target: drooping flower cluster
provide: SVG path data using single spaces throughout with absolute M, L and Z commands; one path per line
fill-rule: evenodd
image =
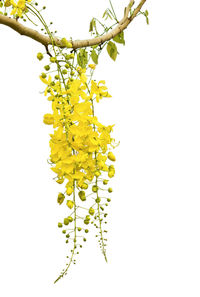
M 113 125 L 106 126 L 100 123 L 94 113 L 94 107 L 103 97 L 111 97 L 103 80 L 97 82 L 93 80 L 91 75 L 96 67 L 95 64 L 89 64 L 86 69 L 79 66 L 73 66 L 75 59 L 74 54 L 62 55 L 66 60 L 56 57 L 50 57 L 50 64 L 43 66 L 47 73 L 43 72 L 40 76 L 41 81 L 45 84 L 44 94 L 51 103 L 52 109 L 52 113 L 45 114 L 43 120 L 45 124 L 53 126 L 54 131 L 50 136 L 50 162 L 52 171 L 56 174 L 56 180 L 58 184 L 63 184 L 65 188 L 58 195 L 57 202 L 61 205 L 65 200 L 67 206 L 72 212 L 58 223 L 58 227 L 62 228 L 62 232 L 66 237 L 66 243 L 72 243 L 71 256 L 67 265 L 57 280 L 61 278 L 67 271 L 74 257 L 77 249 L 82 246 L 79 242 L 80 238 L 86 239 L 83 235 L 77 235 L 77 232 L 89 232 L 85 225 L 93 224 L 99 230 L 98 234 L 100 246 L 106 260 L 105 241 L 103 226 L 107 213 L 103 210 L 110 200 L 104 192 L 111 193 L 113 188 L 107 188 L 108 179 L 113 177 L 115 173 L 115 169 L 112 163 L 116 159 L 111 150 L 115 145 L 111 135 Z M 55 65 L 57 68 L 57 73 L 53 78 L 49 73 Z M 43 55 L 38 53 L 37 58 L 42 61 Z
M 100 98 L 106 97 L 110 97 L 105 86 L 105 82 L 101 80 L 98 84 L 92 80 L 91 85 L 91 90 L 88 89 L 87 81 L 87 77 L 84 73 L 80 73 L 77 79 L 68 81 L 66 89 L 62 88 L 59 81 L 53 83 L 50 75 L 48 79 L 40 77 L 43 82 L 47 85 L 45 94 L 50 93 L 48 100 L 52 102 L 52 107 L 53 113 L 44 115 L 44 124 L 52 124 L 55 129 L 51 137 L 50 143 L 51 151 L 50 160 L 53 166 L 52 169 L 57 175 L 57 182 L 61 183 L 67 180 L 66 189 L 68 195 L 72 194 L 75 180 L 78 188 L 86 188 L 88 182 L 91 182 L 95 176 L 99 177 L 102 171 L 108 172 L 110 178 L 114 173 L 114 169 L 105 164 L 108 157 L 108 146 L 112 144 L 112 140 L 110 133 L 112 130 L 112 126 L 103 126 L 93 114 L 93 102 L 94 98 L 98 102 Z

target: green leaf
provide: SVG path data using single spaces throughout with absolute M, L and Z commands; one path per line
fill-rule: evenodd
M 116 44 L 111 41 L 109 41 L 107 45 L 107 51 L 110 57 L 115 61 L 117 57 L 118 51 L 117 53 L 117 48 Z
M 106 21 L 109 17 L 111 20 L 113 19 L 112 14 L 110 10 L 110 9 L 107 8 L 104 13 L 102 17 L 103 19 L 104 17 Z
M 89 32 L 93 32 L 93 31 L 96 26 L 96 20 L 94 18 L 90 21 Z
M 146 22 L 149 26 L 149 20 L 148 16 L 149 14 L 148 10 L 145 10 L 144 15 L 146 18 Z
M 94 49 L 93 48 L 91 55 L 91 57 L 94 63 L 97 64 L 98 64 L 98 55 Z
M 80 49 L 78 54 L 77 57 L 77 61 L 80 67 L 81 66 L 82 68 L 86 68 L 86 66 L 88 62 L 88 54 L 86 50 L 84 49 Z
M 122 32 L 121 32 L 113 38 L 114 41 L 121 44 L 125 45 L 124 34 L 123 30 Z

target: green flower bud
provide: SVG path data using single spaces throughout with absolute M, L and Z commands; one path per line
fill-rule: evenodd
M 47 76 L 45 73 L 42 73 L 41 76 L 44 80 Z
M 49 65 L 45 65 L 44 68 L 47 72 L 48 71 L 50 70 L 50 66 Z
M 108 180 L 103 180 L 103 184 L 106 185 L 108 184 Z
M 64 225 L 68 225 L 69 223 L 69 219 L 68 218 L 64 218 Z
M 113 192 L 112 188 L 108 188 L 108 192 L 111 193 Z
M 95 185 L 93 186 L 92 187 L 92 191 L 96 193 L 98 191 L 98 187 Z
M 63 226 L 63 224 L 59 222 L 58 224 L 58 228 L 62 228 Z
M 62 72 L 64 75 L 67 74 L 67 70 L 65 68 Z
M 89 209 L 89 213 L 90 215 L 94 215 L 95 211 L 91 206 Z
M 43 54 L 39 52 L 37 55 L 37 58 L 40 62 L 42 60 L 44 56 L 43 55 Z
M 101 199 L 99 198 L 100 197 L 96 198 L 95 202 L 98 203 L 100 203 Z
M 84 224 L 88 225 L 90 221 L 90 220 L 85 219 L 84 222 Z
M 58 195 L 57 202 L 61 205 L 63 202 L 65 198 L 65 195 L 63 193 L 59 193 Z
M 50 62 L 55 63 L 56 61 L 56 57 L 50 57 Z
M 78 194 L 80 199 L 83 201 L 85 201 L 86 200 L 85 191 L 80 191 Z

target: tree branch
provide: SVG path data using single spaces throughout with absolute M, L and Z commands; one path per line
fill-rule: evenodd
M 146 1 L 147 0 L 141 0 L 139 4 L 135 9 L 130 17 L 128 17 L 130 11 L 135 2 L 134 0 L 130 0 L 129 4 L 128 5 L 125 9 L 124 17 L 123 18 L 114 29 L 100 37 L 92 38 L 93 39 L 80 40 L 70 41 L 72 44 L 72 48 L 74 49 L 91 46 L 94 45 L 102 44 L 107 41 L 111 40 L 113 38 L 121 32 L 125 30 L 132 21 L 137 15 Z M 46 47 L 51 44 L 52 44 L 51 40 L 49 37 L 42 34 L 37 31 L 30 28 L 26 27 L 14 19 L 11 18 L 3 15 L 0 15 L 0 24 L 6 25 L 7 26 L 11 28 L 20 34 L 28 37 L 40 43 Z M 61 48 L 65 47 L 59 38 L 54 38 L 55 45 Z

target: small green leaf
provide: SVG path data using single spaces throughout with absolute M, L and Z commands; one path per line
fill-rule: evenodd
M 91 55 L 91 57 L 94 63 L 97 64 L 98 64 L 98 55 L 94 49 L 93 48 Z
M 110 57 L 115 61 L 117 57 L 118 51 L 117 53 L 117 48 L 116 44 L 111 41 L 109 41 L 107 45 L 107 51 Z
M 124 34 L 123 30 L 122 32 L 121 32 L 113 38 L 114 41 L 121 44 L 125 45 Z
M 145 10 L 144 15 L 146 18 L 146 22 L 149 26 L 149 20 L 148 16 L 149 14 L 148 10 Z
M 104 13 L 102 17 L 103 19 L 104 17 L 106 21 L 109 17 L 111 20 L 113 19 L 112 14 L 110 10 L 110 9 L 107 8 Z
M 106 15 L 107 11 L 107 9 L 106 9 L 102 17 L 103 19 Z
M 77 61 L 80 67 L 81 66 L 83 68 L 85 68 L 88 62 L 88 54 L 86 50 L 84 49 L 80 49 L 78 54 L 77 57 Z
M 94 18 L 90 21 L 89 32 L 92 32 L 96 26 L 96 22 Z

